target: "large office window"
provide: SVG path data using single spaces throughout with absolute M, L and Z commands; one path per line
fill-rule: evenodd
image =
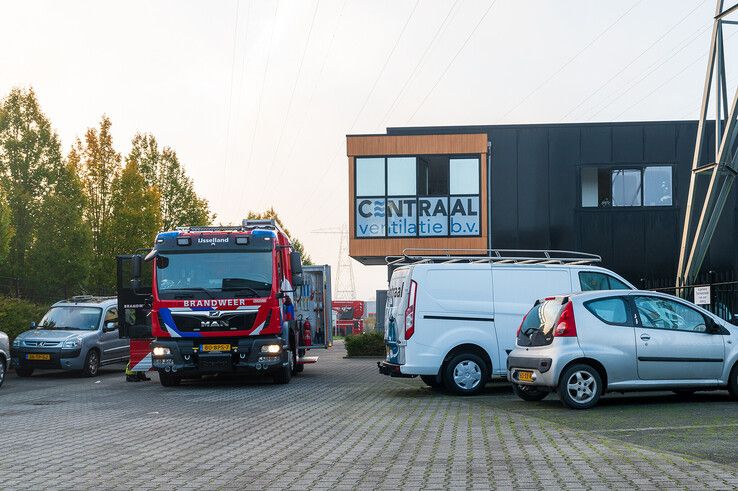
M 585 167 L 581 169 L 581 207 L 613 207 L 668 206 L 673 205 L 672 176 L 672 167 L 667 165 L 631 167 Z
M 446 236 L 481 236 L 480 191 L 480 157 L 475 156 L 422 155 L 418 156 L 360 157 L 355 158 L 356 194 L 355 211 L 356 237 L 423 237 Z

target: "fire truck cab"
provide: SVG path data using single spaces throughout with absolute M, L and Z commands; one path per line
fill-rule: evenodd
M 307 349 L 332 346 L 330 315 L 330 287 L 330 270 L 328 266 L 302 266 L 300 254 L 293 250 L 287 236 L 273 220 L 245 220 L 240 227 L 187 227 L 157 234 L 154 246 L 147 254 L 118 256 L 118 299 L 121 316 L 121 334 L 132 339 L 132 367 L 144 369 L 150 366 L 159 372 L 162 386 L 178 385 L 183 378 L 197 378 L 205 374 L 238 372 L 270 376 L 277 383 L 286 383 L 308 363 L 314 363 L 318 358 L 305 356 Z M 141 356 L 141 349 L 133 349 L 133 343 L 141 344 L 149 346 Z M 319 302 L 304 299 L 306 293 Z

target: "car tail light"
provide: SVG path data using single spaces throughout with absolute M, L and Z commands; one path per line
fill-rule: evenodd
M 569 301 L 562 310 L 557 323 L 553 331 L 554 337 L 577 337 L 576 325 L 573 308 L 573 302 Z
M 408 303 L 405 313 L 405 339 L 407 340 L 411 338 L 414 333 L 415 325 L 414 327 L 415 317 L 415 307 L 417 291 L 417 283 L 413 280 L 411 280 L 410 287 Z

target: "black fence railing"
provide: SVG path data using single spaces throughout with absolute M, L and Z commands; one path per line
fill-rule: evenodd
M 704 293 L 705 287 L 709 287 L 709 304 L 704 304 L 700 302 L 700 306 L 728 321 L 732 321 L 738 312 L 738 281 L 732 271 L 716 272 L 711 271 L 698 277 L 694 284 L 680 287 L 674 286 L 674 279 L 666 280 L 641 280 L 641 288 L 649 290 L 658 291 L 677 296 L 696 303 L 695 293 Z

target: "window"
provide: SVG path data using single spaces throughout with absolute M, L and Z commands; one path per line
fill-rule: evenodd
M 385 193 L 385 165 L 384 158 L 356 158 L 356 196 L 383 196 Z
M 478 159 L 454 159 L 452 158 L 449 165 L 450 169 L 450 194 L 479 194 L 479 163 Z
M 609 275 L 598 272 L 587 272 L 583 271 L 579 273 L 580 288 L 582 292 L 601 290 L 630 290 L 631 287 L 619 280 Z
M 601 320 L 608 323 L 615 324 L 626 324 L 628 321 L 627 311 L 625 301 L 621 298 L 604 298 L 606 299 L 596 300 L 585 303 L 585 306 L 590 312 Z
M 601 208 L 614 207 L 673 206 L 672 171 L 671 166 L 661 165 L 636 168 L 587 167 L 581 168 L 581 206 L 587 208 L 597 207 Z
M 116 324 L 118 320 L 117 309 L 115 308 L 111 308 L 106 312 L 104 322 L 106 324 L 109 322 L 116 322 Z
M 642 327 L 647 328 L 667 329 L 702 333 L 706 332 L 706 322 L 704 316 L 697 311 L 681 303 L 664 298 L 654 297 L 635 297 L 634 301 L 639 315 Z
M 391 196 L 416 195 L 416 157 L 391 157 L 387 159 L 387 194 Z
M 418 158 L 418 196 L 436 196 L 449 194 L 449 158 L 440 156 L 423 156 Z

